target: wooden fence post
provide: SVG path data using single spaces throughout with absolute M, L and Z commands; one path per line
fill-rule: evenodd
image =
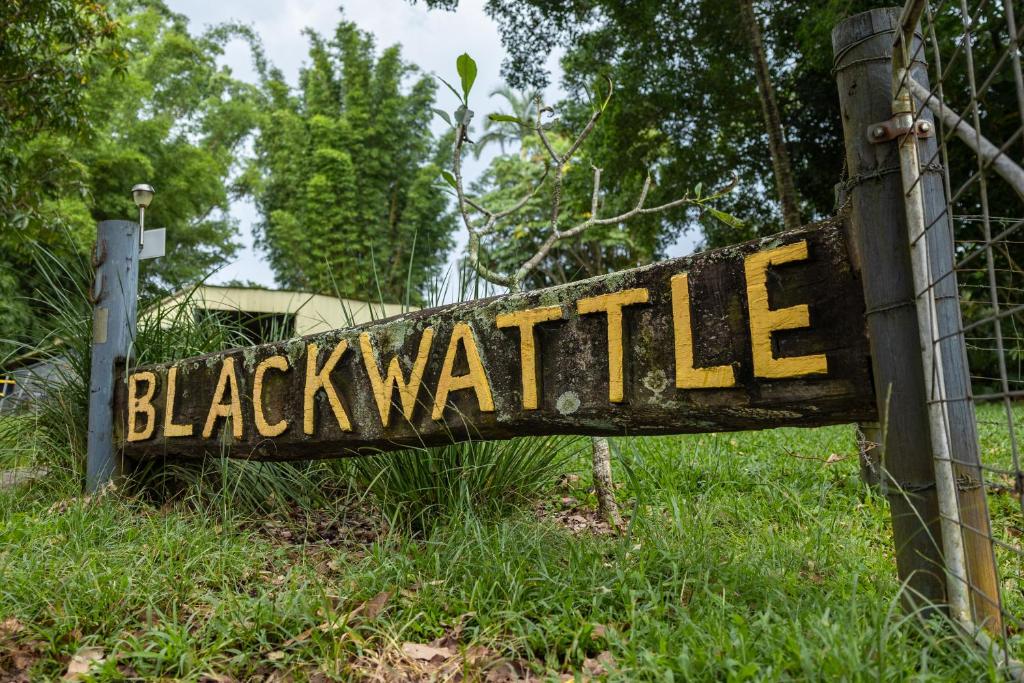
M 899 578 L 907 583 L 908 607 L 917 605 L 916 596 L 940 605 L 946 601 L 945 578 L 941 554 L 942 543 L 923 373 L 897 142 L 876 144 L 867 137 L 869 126 L 888 120 L 892 114 L 891 50 L 899 16 L 899 8 L 884 8 L 861 13 L 844 20 L 833 29 L 832 37 L 852 206 L 852 259 L 862 276 L 878 408 L 882 430 L 883 478 L 882 487 L 890 503 Z

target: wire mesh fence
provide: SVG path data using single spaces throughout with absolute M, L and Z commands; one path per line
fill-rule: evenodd
M 914 273 L 918 319 L 921 332 L 943 538 L 942 543 L 951 612 L 967 626 L 995 635 L 1008 664 L 1024 655 L 1024 473 L 1021 455 L 1024 423 L 1024 169 L 1024 79 L 1021 66 L 1024 29 L 1022 5 L 1011 0 L 907 0 L 893 46 L 894 125 L 900 140 L 901 168 Z M 929 194 L 928 183 L 938 184 L 939 191 Z M 988 581 L 984 566 L 995 567 Z

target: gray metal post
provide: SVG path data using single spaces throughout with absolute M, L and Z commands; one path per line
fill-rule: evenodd
M 955 254 L 952 224 L 946 205 L 943 177 L 938 167 L 942 160 L 938 154 L 937 137 L 918 138 L 919 156 L 924 167 L 921 178 L 924 219 L 932 282 L 935 290 L 936 322 L 940 342 L 949 429 L 949 440 L 954 473 L 959 484 L 958 497 L 965 557 L 974 622 L 996 632 L 1000 630 L 999 589 L 986 496 L 980 464 L 979 442 L 967 355 L 954 264 Z M 910 75 L 927 89 L 929 85 L 928 71 L 923 64 L 916 64 Z M 935 126 L 932 111 L 924 109 L 919 117 Z
M 900 9 L 886 8 L 862 13 L 844 20 L 833 29 L 832 37 L 852 203 L 854 262 L 862 274 L 878 408 L 882 425 L 883 487 L 891 507 L 898 574 L 910 586 L 909 599 L 917 596 L 941 605 L 946 599 L 941 537 L 920 344 L 900 174 L 900 162 L 896 142 L 876 144 L 867 138 L 868 126 L 888 120 L 892 116 L 891 51 Z
M 131 221 L 102 221 L 98 226 L 94 260 L 96 268 L 92 294 L 94 304 L 89 406 L 89 421 L 86 478 L 86 493 L 95 492 L 121 473 L 121 461 L 114 449 L 114 407 L 115 381 L 118 370 L 126 365 L 136 331 L 137 297 L 139 265 L 139 224 Z

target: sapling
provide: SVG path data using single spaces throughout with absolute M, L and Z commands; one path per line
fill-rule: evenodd
M 528 275 L 563 241 L 579 237 L 597 226 L 621 225 L 638 216 L 662 213 L 684 206 L 695 207 L 736 228 L 742 224 L 733 216 L 712 207 L 710 203 L 732 190 L 736 182 L 735 177 L 724 189 L 702 196 L 700 185 L 671 201 L 650 208 L 646 203 L 654 180 L 652 173 L 647 173 L 636 202 L 631 209 L 617 215 L 602 217 L 602 168 L 592 166 L 593 180 L 590 212 L 581 220 L 565 219 L 563 197 L 565 174 L 573 158 L 577 155 L 607 109 L 614 92 L 614 82 L 605 77 L 603 97 L 595 100 L 589 120 L 562 153 L 557 150 L 549 134 L 553 123 L 554 107 L 544 104 L 538 95 L 533 120 L 525 120 L 509 114 L 489 114 L 489 121 L 514 123 L 536 135 L 546 155 L 541 162 L 545 169 L 539 181 L 508 208 L 497 210 L 487 208 L 481 199 L 470 196 L 465 187 L 462 164 L 467 145 L 476 145 L 469 137 L 474 112 L 469 108 L 469 98 L 477 73 L 476 62 L 467 54 L 462 54 L 456 61 L 460 89 L 440 78 L 460 102 L 455 112 L 434 111 L 455 130 L 451 171 L 441 171 L 441 176 L 456 198 L 457 208 L 468 234 L 467 261 L 477 275 L 488 282 L 511 291 L 521 291 Z M 482 252 L 484 238 L 493 237 L 502 225 L 518 221 L 520 213 L 542 189 L 550 193 L 550 215 L 539 247 L 516 268 L 503 271 L 489 266 Z M 592 440 L 593 456 L 593 480 L 601 514 L 617 529 L 622 529 L 622 520 L 615 500 L 608 439 L 595 436 Z

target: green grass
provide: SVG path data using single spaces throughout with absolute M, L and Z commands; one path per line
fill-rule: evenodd
M 31 666 L 31 680 L 60 679 L 71 656 L 84 647 L 100 647 L 107 658 L 91 670 L 92 681 L 165 678 L 195 681 L 212 674 L 248 681 L 287 671 L 297 680 L 350 679 L 402 666 L 401 645 L 449 637 L 464 654 L 476 646 L 552 680 L 569 673 L 581 678 L 601 652 L 610 652 L 609 680 L 746 680 L 751 679 L 1002 680 L 990 659 L 939 623 L 924 624 L 901 613 L 887 506 L 859 483 L 852 427 L 615 440 L 618 494 L 630 527 L 623 538 L 570 532 L 553 518 L 577 512 L 585 518 L 594 503 L 586 475 L 544 495 L 547 513 L 523 506 L 501 514 L 449 509 L 425 533 L 409 534 L 372 495 L 329 496 L 306 510 L 293 503 L 274 513 L 258 514 L 231 504 L 231 496 L 183 498 L 161 507 L 117 493 L 92 500 L 75 499 L 70 477 L 51 485 L 0 492 L 0 622 L 14 618 L 22 629 L 0 628 L 0 678 L 19 652 Z M 1019 523 L 1019 508 L 999 507 L 995 526 Z M 1001 448 L 1001 431 L 986 430 L 983 448 Z M 469 679 L 482 678 L 484 666 L 465 664 Z M 379 610 L 363 604 L 384 592 L 389 594 Z M 583 453 L 570 466 L 585 473 L 588 454 Z M 351 472 L 337 467 L 339 482 Z

